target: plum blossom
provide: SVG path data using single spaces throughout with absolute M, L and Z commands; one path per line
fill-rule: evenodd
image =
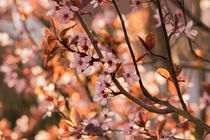
M 91 123 L 95 126 L 98 127 L 102 128 L 103 130 L 107 130 L 111 127 L 112 123 L 112 118 L 114 114 L 114 113 L 108 110 L 109 109 L 104 109 L 101 113 L 99 117 L 97 118 L 92 119 L 90 122 Z
M 191 21 L 188 22 L 187 25 L 181 28 L 180 27 L 180 32 L 186 33 L 184 34 L 191 39 L 195 40 L 194 39 L 194 37 L 197 36 L 198 33 L 197 30 L 192 29 L 193 23 L 192 19 Z
M 110 109 L 102 109 L 104 110 L 100 113 L 99 117 L 98 114 L 96 117 L 96 115 L 92 117 L 92 118 L 88 120 L 84 120 L 84 125 L 86 125 L 86 126 L 91 124 L 95 127 L 102 130 L 104 132 L 110 128 L 112 124 L 112 117 L 114 116 L 114 112 L 110 111 L 108 110 Z
M 54 0 L 48 0 L 49 6 L 50 4 L 50 9 L 48 11 L 46 15 L 49 16 L 53 15 L 56 11 L 57 10 L 59 10 L 59 6 L 57 4 Z
M 92 0 L 91 3 L 92 5 L 93 3 L 93 8 L 95 8 L 99 5 L 102 5 L 103 4 L 103 0 Z
M 128 67 L 125 65 L 123 65 L 123 71 L 124 69 L 123 75 L 125 79 L 125 81 L 130 85 L 128 86 L 132 86 L 133 82 L 135 82 L 139 80 L 139 78 L 135 73 L 134 75 L 135 70 L 135 67 L 134 66 Z
M 16 82 L 17 82 L 18 78 L 17 80 L 18 76 L 19 75 L 15 72 L 8 72 L 10 73 L 5 73 L 5 76 L 3 81 L 7 84 L 7 86 L 11 88 L 12 87 L 14 87 Z
M 73 55 L 74 60 L 73 61 L 70 65 L 71 68 L 75 68 L 78 74 L 82 73 L 83 71 L 86 75 L 90 75 L 95 71 L 93 70 L 97 70 L 100 69 L 100 65 L 99 62 L 96 62 L 92 61 L 91 57 L 90 56 L 86 56 L 75 53 Z
M 109 75 L 100 75 L 97 80 L 96 83 L 95 87 L 96 93 L 94 97 L 93 96 L 93 101 L 98 102 L 102 103 L 101 104 L 101 105 L 105 105 L 109 99 L 110 100 L 117 92 L 120 92 L 118 88 L 116 86 L 112 80 L 111 76 Z M 117 78 L 118 81 L 123 88 L 127 91 L 128 91 L 128 84 L 125 82 L 123 77 L 119 77 L 121 78 Z
M 85 53 L 88 51 L 91 45 L 91 43 L 87 36 L 84 34 L 79 34 L 78 44 L 76 45 L 80 46 Z
M 110 76 L 109 75 L 105 76 L 107 75 L 101 75 L 97 80 L 95 87 L 96 93 L 94 97 L 93 98 L 94 101 L 97 102 L 101 102 L 102 105 L 105 105 L 110 98 L 113 97 L 112 93 L 112 89 L 111 89 L 114 85 L 114 84 Z
M 106 74 L 114 72 L 116 69 L 116 65 L 118 62 L 117 58 L 116 60 L 113 54 L 109 52 L 108 52 L 105 58 L 104 58 L 101 60 L 105 63 L 104 66 L 104 73 Z
M 46 140 L 52 139 L 50 134 L 46 131 L 42 130 L 41 130 L 36 134 L 34 139 L 37 140 L 45 139 Z
M 138 132 L 139 127 L 136 125 L 135 125 L 134 121 L 131 121 L 124 130 L 124 132 L 123 130 L 124 134 L 128 135 L 135 136 L 139 133 Z
M 56 10 L 56 14 L 55 14 L 58 19 L 59 22 L 63 24 L 67 24 L 70 20 L 71 19 L 72 19 L 74 14 L 73 13 L 68 6 L 64 6 L 62 7 L 58 10 Z
M 182 17 L 183 15 L 183 13 L 181 9 L 177 9 L 175 12 L 175 15 L 178 17 Z
M 71 68 L 75 68 L 78 74 L 80 74 L 80 73 L 85 71 L 86 69 L 86 73 L 89 73 L 89 71 L 87 71 L 87 66 L 91 59 L 89 56 L 85 56 L 75 53 L 73 55 L 74 60 L 73 61 L 70 65 Z
M 99 119 L 99 124 L 100 124 L 102 129 L 104 130 L 108 130 L 109 128 L 110 127 L 111 127 L 112 122 L 112 118 L 110 117 L 113 117 L 114 113 L 109 111 L 108 109 L 104 109 L 100 115 L 98 121 Z

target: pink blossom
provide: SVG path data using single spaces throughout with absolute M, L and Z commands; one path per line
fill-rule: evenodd
M 67 0 L 61 0 L 61 5 L 65 5 L 69 6 L 72 11 L 79 11 L 79 8 L 71 4 L 73 4 L 71 1 Z
M 63 24 L 67 24 L 70 20 L 71 19 L 73 18 L 73 13 L 68 6 L 64 6 L 62 7 L 58 10 L 56 10 L 56 17 L 58 18 L 59 22 Z
M 133 82 L 139 81 L 139 77 L 135 74 L 134 75 L 135 71 L 135 67 L 134 66 L 128 67 L 125 65 L 123 65 L 123 71 L 124 69 L 123 75 L 126 81 L 129 85 L 130 86 L 132 86 Z
M 92 5 L 93 3 L 93 8 L 95 8 L 99 5 L 102 5 L 103 4 L 103 0 L 92 0 L 91 3 Z
M 182 17 L 183 15 L 183 13 L 181 9 L 177 9 L 175 12 L 175 15 L 178 17 Z
M 75 68 L 78 74 L 80 74 L 80 73 L 85 71 L 85 73 L 90 73 L 90 71 L 89 71 L 90 69 L 87 69 L 89 63 L 91 59 L 90 56 L 85 56 L 75 53 L 73 55 L 74 60 L 73 61 L 70 65 L 71 68 Z
M 59 6 L 57 4 L 54 0 L 48 0 L 48 2 L 50 5 L 50 11 L 49 9 L 46 15 L 49 16 L 53 15 L 56 11 L 57 10 L 59 10 Z
M 140 128 L 136 125 L 135 124 L 133 120 L 132 122 L 130 122 L 124 130 L 123 132 L 127 135 L 136 136 L 138 133 L 138 129 Z
M 101 113 L 98 120 L 99 120 L 99 124 L 100 124 L 102 129 L 104 130 L 108 130 L 111 126 L 112 122 L 112 118 L 110 117 L 113 117 L 114 113 L 109 111 L 108 109 L 104 109 Z
M 92 118 L 89 120 L 84 120 L 84 123 L 85 125 L 92 124 L 96 127 L 99 127 L 104 130 L 107 130 L 111 127 L 112 123 L 112 118 L 114 115 L 115 114 L 107 109 L 104 109 L 99 116 L 100 117 L 96 117 L 96 115 Z
M 97 62 L 89 61 L 87 67 L 85 71 L 84 71 L 86 75 L 90 75 L 95 71 L 100 69 L 100 66 L 99 62 Z
M 102 61 L 106 64 L 104 64 L 104 70 L 105 74 L 114 72 L 116 69 L 116 65 L 118 62 L 117 58 L 116 60 L 113 54 L 109 52 L 108 54 L 107 52 L 107 56 L 106 54 L 105 59 L 104 57 Z
M 180 32 L 186 33 L 184 34 L 191 39 L 194 39 L 195 35 L 196 37 L 198 33 L 197 30 L 192 29 L 193 23 L 192 19 L 191 21 L 189 21 L 185 27 L 180 28 Z
M 78 45 L 78 47 L 79 45 L 86 54 L 86 51 L 88 51 L 89 47 L 90 49 L 91 43 L 88 37 L 84 34 L 79 34 Z
M 96 102 L 101 102 L 102 105 L 105 105 L 110 98 L 113 97 L 112 93 L 112 89 L 111 89 L 114 85 L 114 84 L 110 76 L 109 75 L 105 76 L 107 75 L 101 75 L 97 80 L 95 87 L 96 93 L 93 99 Z

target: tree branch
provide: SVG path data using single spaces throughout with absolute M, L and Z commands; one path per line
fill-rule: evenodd
M 190 49 L 191 53 L 197 58 L 203 61 L 210 63 L 210 60 L 208 60 L 202 57 L 198 56 L 195 52 L 193 48 L 192 43 L 189 37 L 187 37 L 188 42 Z M 181 2 L 180 9 L 182 9 L 184 17 L 185 27 L 187 25 L 187 21 L 185 11 L 186 13 L 186 9 L 184 7 L 184 1 L 182 0 Z
M 185 111 L 187 111 L 187 107 L 186 104 L 185 104 L 183 99 L 182 96 L 178 83 L 176 76 L 176 75 L 173 64 L 173 59 L 172 61 L 170 46 L 168 37 L 165 25 L 163 16 L 161 7 L 160 2 L 161 1 L 157 0 L 157 5 L 161 21 L 162 30 L 163 32 L 166 45 L 167 52 L 168 56 L 169 64 L 173 80 L 174 80 L 174 84 L 176 88 L 179 99 L 181 103 L 182 107 Z
M 184 9 L 182 9 L 184 13 L 186 13 L 187 16 L 194 21 L 195 25 L 199 26 L 201 28 L 205 31 L 209 32 L 210 34 L 210 28 L 206 25 L 199 19 L 193 16 L 191 12 L 187 9 L 184 7 L 182 8 Z M 171 0 L 171 1 L 174 5 L 178 7 L 178 6 L 174 0 Z
M 154 107 L 149 106 L 139 99 L 136 98 L 130 94 L 123 88 L 115 77 L 116 76 L 112 76 L 112 79 L 115 84 L 124 96 L 125 96 L 137 104 L 149 111 L 152 112 L 160 114 L 166 114 L 174 112 L 172 110 L 168 108 L 164 109 L 158 109 Z
M 87 34 L 93 45 L 93 46 L 97 53 L 100 59 L 104 58 L 103 57 L 103 56 L 97 44 L 97 42 L 92 35 L 87 26 L 83 19 L 79 13 L 79 12 L 76 11 L 75 13 L 78 18 L 78 19 L 80 22 L 83 28 Z

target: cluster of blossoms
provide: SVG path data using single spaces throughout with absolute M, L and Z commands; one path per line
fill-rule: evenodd
M 55 14 L 55 15 L 58 19 L 61 24 L 67 24 L 70 20 L 74 18 L 74 12 L 79 10 L 80 9 L 76 6 L 71 4 L 74 4 L 70 1 L 66 0 L 57 1 L 53 0 L 49 0 L 49 4 L 50 3 L 52 7 L 51 8 L 47 13 L 48 16 Z
M 11 39 L 5 34 L 0 34 L 0 46 L 6 46 L 6 53 L 2 56 L 3 61 L 0 67 L 0 71 L 4 74 L 4 78 L 3 82 L 10 88 L 14 87 L 16 91 L 21 98 L 21 105 L 24 106 L 22 112 L 11 127 L 9 122 L 4 119 L 0 119 L 0 138 L 13 139 L 23 139 L 31 135 L 37 140 L 70 139 L 92 139 L 96 136 L 110 138 L 109 133 L 117 133 L 112 135 L 119 139 L 124 139 L 124 137 L 131 139 L 155 139 L 172 140 L 176 137 L 187 138 L 194 138 L 192 134 L 194 126 L 187 122 L 185 118 L 177 114 L 173 113 L 166 115 L 157 114 L 150 112 L 126 98 L 122 92 L 126 92 L 132 97 L 144 103 L 151 108 L 162 109 L 164 105 L 158 104 L 145 97 L 140 89 L 138 82 L 143 81 L 148 92 L 153 96 L 176 106 L 179 102 L 173 86 L 173 80 L 168 71 L 141 70 L 145 68 L 141 61 L 144 56 L 152 54 L 152 50 L 156 44 L 156 38 L 153 33 L 148 35 L 145 40 L 141 39 L 146 51 L 142 54 L 138 49 L 135 50 L 136 62 L 133 64 L 127 44 L 125 42 L 121 26 L 113 11 L 105 11 L 94 18 L 93 29 L 93 39 L 89 38 L 86 34 L 77 31 L 78 24 L 69 27 L 71 21 L 76 22 L 77 15 L 83 15 L 83 8 L 88 4 L 92 4 L 94 8 L 105 3 L 111 3 L 111 0 L 48 0 L 50 5 L 50 9 L 47 13 L 47 17 L 51 16 L 52 32 L 46 28 L 42 46 L 44 65 L 38 61 L 43 58 L 34 54 L 42 50 L 27 40 L 14 40 L 17 46 L 14 51 L 7 48 Z M 192 20 L 185 25 L 182 12 L 179 8 L 175 12 L 172 18 L 165 8 L 163 12 L 165 24 L 169 35 L 177 35 L 183 33 L 192 40 L 197 35 L 197 31 L 192 29 L 193 24 Z M 206 84 L 206 88 L 202 98 L 199 99 L 201 103 L 199 107 L 190 109 L 190 102 L 188 108 L 191 114 L 199 110 L 206 110 L 210 104 L 209 88 L 210 84 Z M 131 0 L 131 4 L 133 11 L 137 11 L 142 2 L 150 2 L 150 0 Z M 158 22 L 157 28 L 161 25 L 159 14 L 157 12 L 155 16 Z M 179 83 L 181 88 L 185 91 L 188 89 L 187 84 Z M 98 46 L 103 57 L 99 57 L 94 45 Z M 183 93 L 184 101 L 189 100 L 189 93 Z M 0 117 L 3 111 L 1 110 L 5 105 L 0 100 Z M 175 67 L 176 76 L 180 75 L 181 69 Z M 41 125 L 41 130 L 37 129 L 40 124 L 46 126 L 45 131 Z M 169 93 L 162 90 L 167 84 Z M 124 90 L 124 91 L 117 86 L 116 80 Z M 170 97 L 160 95 L 160 93 L 166 93 Z M 28 35 L 29 39 L 33 39 L 29 31 Z M 54 22 L 53 15 L 58 21 Z M 27 5 L 33 5 L 29 1 Z M 59 119 L 55 114 L 60 115 Z M 62 27 L 57 27 L 59 23 Z M 178 78 L 178 82 L 183 81 Z M 32 100 L 27 101 L 28 97 Z M 126 22 L 126 26 L 130 24 Z M 135 72 L 139 69 L 139 73 Z M 184 126 L 179 126 L 179 123 Z
M 119 64 L 119 60 L 115 58 L 115 56 L 110 52 L 102 51 L 105 57 L 101 60 L 99 62 L 99 58 L 98 58 L 93 54 L 91 43 L 89 39 L 83 34 L 78 34 L 78 33 L 72 37 L 70 36 L 70 47 L 76 47 L 77 49 L 77 53 L 73 53 L 73 60 L 70 64 L 70 68 L 75 68 L 78 74 L 81 74 L 82 72 L 86 75 L 90 75 L 92 74 L 101 68 L 100 63 L 103 65 L 103 73 L 98 77 L 95 88 L 96 94 L 93 99 L 94 101 L 98 102 L 100 101 L 102 105 L 105 105 L 107 102 L 109 100 L 119 91 L 112 80 L 112 79 L 111 75 L 115 72 L 117 68 L 117 64 Z M 133 66 L 128 67 L 126 62 L 123 62 L 123 77 L 118 78 L 118 79 L 121 84 L 125 89 L 129 89 L 128 84 L 131 87 L 133 83 L 139 80 L 139 77 L 135 74 L 135 70 Z M 77 38 L 77 41 L 75 41 L 75 38 Z M 73 41 L 74 39 L 74 43 L 71 43 Z
M 174 13 L 173 17 L 171 17 L 171 15 L 166 8 L 163 8 L 162 12 L 164 17 L 164 21 L 166 25 L 166 29 L 167 29 L 169 35 L 171 34 L 176 36 L 179 37 L 180 33 L 184 33 L 188 38 L 193 39 L 197 36 L 198 32 L 196 30 L 192 29 L 193 25 L 193 21 L 192 20 L 190 21 L 185 25 L 183 12 L 179 9 L 177 9 Z M 161 21 L 159 16 L 159 12 L 160 11 L 156 10 L 156 14 L 154 16 L 158 23 L 157 23 L 156 27 L 160 27 L 161 25 Z

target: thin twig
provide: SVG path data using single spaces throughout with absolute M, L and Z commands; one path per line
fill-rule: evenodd
M 97 53 L 100 59 L 104 58 L 103 57 L 103 56 L 97 44 L 97 41 L 96 41 L 91 33 L 88 28 L 86 24 L 83 19 L 79 13 L 80 12 L 75 12 L 75 13 L 78 18 L 78 19 L 80 22 L 83 28 L 87 34 L 93 45 L 93 46 Z
M 160 2 L 161 1 L 157 0 L 157 5 L 161 21 L 162 30 L 163 32 L 166 45 L 167 52 L 168 56 L 169 64 L 173 80 L 174 80 L 174 84 L 176 88 L 179 99 L 181 103 L 182 107 L 185 111 L 187 111 L 187 107 L 183 99 L 180 89 L 177 79 L 173 64 L 173 59 L 172 61 L 170 46 L 168 37 L 165 25 L 163 16 L 161 7 Z
M 194 21 L 195 25 L 199 26 L 201 28 L 205 31 L 210 33 L 210 28 L 206 25 L 199 19 L 194 16 L 193 15 L 187 8 L 183 7 L 183 12 L 186 13 L 187 16 Z M 172 3 L 176 6 L 178 6 L 174 0 L 171 0 Z
M 158 57 L 167 61 L 169 61 L 167 60 L 169 59 L 164 56 L 152 53 L 153 52 L 148 53 L 156 57 Z
M 197 58 L 203 61 L 210 63 L 210 60 L 208 60 L 202 57 L 198 56 L 195 52 L 193 48 L 192 43 L 189 37 L 187 37 L 188 42 L 190 49 L 191 53 Z M 180 7 L 182 10 L 183 11 L 184 19 L 185 27 L 187 25 L 186 12 L 185 14 L 186 10 L 184 7 L 184 1 L 182 0 L 181 3 Z
M 132 58 L 133 63 L 135 67 L 136 72 L 139 78 L 139 83 L 141 88 L 145 87 L 143 86 L 143 82 L 142 82 L 140 74 L 136 61 L 134 53 L 131 46 L 127 32 L 124 21 L 119 9 L 115 0 L 112 0 L 113 3 L 115 7 L 121 22 L 125 38 L 127 44 Z M 147 92 L 143 92 L 143 94 L 147 97 L 151 97 L 151 95 Z
M 127 92 L 120 84 L 115 77 L 116 76 L 112 76 L 112 79 L 113 81 L 119 89 L 123 95 L 124 95 L 128 98 L 130 99 L 137 104 L 148 110 L 148 111 L 160 114 L 166 114 L 174 112 L 172 110 L 167 108 L 165 109 L 158 109 L 154 107 L 152 107 L 146 104 L 142 101 L 139 99 L 138 99 Z

